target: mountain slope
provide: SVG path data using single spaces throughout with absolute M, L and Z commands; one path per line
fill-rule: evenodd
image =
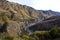
M 49 31 L 55 27 L 60 27 L 60 16 L 56 16 L 58 17 L 55 16 L 53 17 L 51 17 L 42 21 L 43 22 L 39 22 L 35 24 L 28 27 L 27 29 L 29 33 L 31 32 L 35 32 L 36 30 L 39 31 Z
M 59 12 L 49 11 L 49 10 L 48 11 L 43 11 L 43 10 L 37 10 L 31 7 L 33 7 L 25 6 L 25 5 L 21 5 L 22 4 L 14 3 L 14 2 L 10 2 L 5 0 L 0 0 L 0 31 L 6 29 L 6 31 L 2 31 L 2 32 L 8 32 L 11 36 L 19 36 L 19 35 L 22 35 L 20 34 L 23 29 L 25 30 L 26 28 L 28 28 L 30 25 L 32 25 L 38 22 L 38 21 L 39 23 L 42 22 L 43 25 L 46 25 L 46 24 L 44 24 L 45 23 L 44 20 L 49 19 L 49 18 L 54 16 L 57 17 L 58 15 L 60 16 L 59 14 L 60 14 Z M 51 21 L 52 23 L 55 23 L 52 21 L 53 19 L 51 19 Z M 47 24 L 51 24 L 47 21 Z M 58 20 L 58 19 L 55 18 L 54 19 Z M 42 27 L 43 28 L 44 26 Z M 59 20 L 60 20 L 60 19 Z M 55 20 L 54 20 L 55 21 Z M 39 25 L 39 24 L 38 25 Z M 40 24 L 41 25 L 41 24 Z M 12 33 L 11 33 L 12 32 Z

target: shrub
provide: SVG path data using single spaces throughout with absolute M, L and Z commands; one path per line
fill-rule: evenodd
M 9 20 L 7 16 L 2 16 L 2 20 L 5 22 L 8 22 Z
M 60 27 L 55 27 L 49 32 L 51 37 L 53 38 L 60 37 Z
M 7 22 L 9 21 L 9 18 L 6 16 L 0 16 L 0 21 Z

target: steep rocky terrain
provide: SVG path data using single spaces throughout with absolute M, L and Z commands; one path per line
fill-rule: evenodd
M 49 31 L 55 27 L 60 27 L 60 16 L 56 17 L 57 16 L 52 16 L 54 17 L 51 17 L 42 21 L 43 22 L 39 22 L 35 24 L 30 26 L 27 28 L 28 32 L 33 32 L 37 30 L 37 31 L 41 30 L 39 31 Z
M 0 0 L 0 32 L 6 32 L 9 33 L 11 36 L 19 36 L 21 32 L 23 29 L 26 30 L 30 25 L 35 25 L 36 24 L 36 26 L 34 26 L 34 29 L 36 27 L 37 28 L 36 30 L 40 30 L 41 29 L 42 30 L 42 29 L 47 29 L 47 27 L 49 28 L 53 26 L 53 25 L 56 21 L 59 23 L 60 22 L 60 18 L 58 17 L 58 19 L 55 18 L 53 19 L 53 18 L 49 20 L 46 19 L 49 19 L 51 17 L 55 16 L 55 17 L 58 16 L 58 13 L 60 15 L 60 13 L 59 12 L 54 12 L 54 11 L 43 11 L 43 10 L 36 10 L 33 8 L 32 7 L 29 7 L 24 5 L 21 5 L 22 4 L 14 3 L 14 2 L 10 2 L 5 0 Z M 39 27 L 40 29 L 37 28 L 37 26 L 39 25 Z M 47 20 L 46 22 L 44 20 Z M 47 27 L 44 26 L 47 26 Z M 50 22 L 52 22 L 50 23 Z M 38 24 L 38 23 L 40 23 Z M 40 26 L 40 25 L 42 25 Z M 59 25 L 59 24 L 58 24 Z M 51 26 L 52 25 L 52 26 Z M 31 26 L 32 27 L 32 26 Z M 49 26 L 49 27 L 48 27 Z M 32 28 L 33 29 L 33 28 Z

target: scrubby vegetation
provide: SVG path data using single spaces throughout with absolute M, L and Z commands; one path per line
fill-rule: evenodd
M 0 33 L 0 40 L 13 40 L 13 37 L 10 37 L 7 33 L 3 32 L 4 33 Z
M 23 31 L 21 35 L 18 37 L 11 37 L 8 33 L 2 32 L 4 33 L 0 33 L 0 40 L 60 40 L 60 27 L 55 27 L 49 31 L 36 31 L 32 34 L 30 35 L 25 31 Z
M 55 27 L 49 31 L 35 31 L 33 34 L 29 35 L 23 35 L 23 39 L 24 38 L 27 40 L 60 40 L 60 27 Z
M 7 22 L 9 21 L 9 18 L 6 16 L 0 16 L 0 21 Z

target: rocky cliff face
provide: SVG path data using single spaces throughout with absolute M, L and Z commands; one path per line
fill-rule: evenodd
M 53 16 L 58 16 L 55 13 L 57 13 L 57 12 L 51 12 L 51 11 L 42 11 L 42 10 L 35 10 L 34 8 L 23 5 L 17 3 L 14 3 L 14 2 L 9 2 L 5 0 L 0 0 L 0 31 L 6 29 L 6 31 L 2 31 L 2 32 L 8 32 L 10 35 L 17 36 L 20 35 L 21 32 L 23 29 L 26 29 L 29 25 L 33 25 L 34 23 L 37 23 L 37 22 L 42 22 L 43 20 L 47 19 Z M 5 23 L 5 26 L 4 26 Z M 54 13 L 54 14 L 53 13 Z M 60 13 L 59 14 L 60 14 Z

